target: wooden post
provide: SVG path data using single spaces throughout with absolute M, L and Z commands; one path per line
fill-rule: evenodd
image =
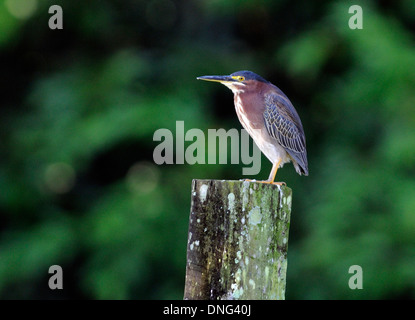
M 247 299 L 285 299 L 288 237 L 290 219 L 292 194 L 291 189 L 285 186 L 272 185 L 245 181 L 205 180 L 192 180 L 192 194 L 187 251 L 187 261 L 184 299 L 218 300 Z

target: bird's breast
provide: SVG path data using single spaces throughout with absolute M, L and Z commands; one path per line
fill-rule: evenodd
M 251 95 L 242 93 L 235 93 L 234 98 L 234 102 L 237 115 L 240 121 L 243 126 L 248 132 L 252 129 L 261 129 L 265 126 L 263 118 L 264 103 L 262 99 L 255 98 Z

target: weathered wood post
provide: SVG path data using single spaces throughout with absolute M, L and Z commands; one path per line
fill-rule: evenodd
M 272 185 L 245 181 L 203 180 L 192 180 L 192 194 L 187 251 L 187 261 L 184 299 L 220 300 L 239 299 L 285 299 L 287 259 L 288 235 L 289 230 L 292 194 L 291 189 L 285 186 Z

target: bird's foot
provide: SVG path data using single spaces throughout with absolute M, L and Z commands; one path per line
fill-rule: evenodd
M 286 183 L 284 182 L 275 182 L 266 180 L 264 181 L 259 181 L 257 182 L 263 183 L 277 185 L 282 186 L 282 185 L 286 186 Z
M 281 185 L 286 186 L 286 183 L 284 182 L 273 182 L 270 184 L 278 185 L 283 186 Z
M 286 183 L 284 182 L 275 182 L 267 180 L 262 180 L 264 181 L 258 180 L 244 179 L 244 181 L 255 182 L 267 184 L 279 185 L 282 186 L 282 185 L 286 186 Z

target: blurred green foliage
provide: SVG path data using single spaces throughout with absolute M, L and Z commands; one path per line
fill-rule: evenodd
M 236 1 L 232 0 L 68 1 L 34 0 L 5 0 L 0 5 L 0 62 L 3 75 L 0 88 L 0 299 L 181 299 L 183 295 L 191 180 L 195 178 L 240 179 L 242 165 L 155 165 L 153 161 L 153 133 L 161 127 L 175 131 L 176 120 L 184 120 L 186 128 L 241 128 L 234 113 L 232 94 L 224 87 L 195 81 L 196 76 L 208 74 L 226 74 L 243 69 L 252 70 L 276 84 L 289 96 L 302 118 L 307 138 L 310 177 L 299 177 L 290 164 L 277 173 L 294 191 L 288 260 L 287 299 L 376 299 L 415 298 L 415 49 L 414 45 L 415 5 L 413 1 L 358 1 L 363 9 L 363 30 L 349 30 L 349 1 Z M 65 289 L 59 292 L 48 289 L 49 267 L 55 263 L 63 267 Z M 50 30 L 48 8 L 54 4 L 62 5 L 64 15 L 64 30 Z M 352 264 L 363 267 L 363 290 L 350 290 L 348 269 Z M 267 178 L 271 164 L 263 157 L 260 179 Z

